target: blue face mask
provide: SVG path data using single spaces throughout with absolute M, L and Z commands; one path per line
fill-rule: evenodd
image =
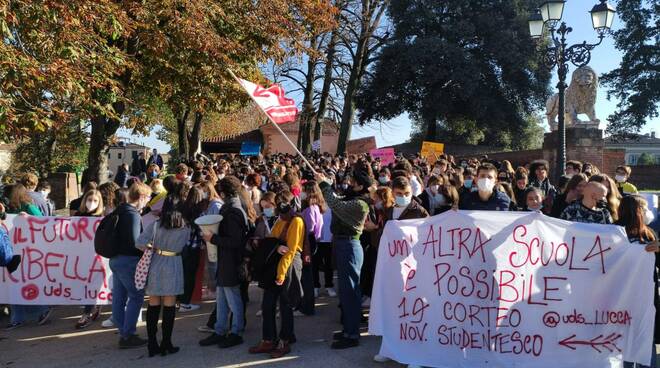
M 410 196 L 407 197 L 403 196 L 396 196 L 395 199 L 396 206 L 401 207 L 406 207 L 411 203 L 412 197 Z
M 158 173 L 154 171 L 151 173 L 151 177 L 153 178 L 157 178 L 158 177 Z
M 388 183 L 389 181 L 387 176 L 380 176 L 379 178 L 379 182 L 384 185 Z
M 263 211 L 264 216 L 267 216 L 265 217 L 270 218 L 274 216 L 274 208 L 270 207 L 272 208 L 264 208 Z
M 470 188 L 471 188 L 473 183 L 473 179 L 466 179 L 464 182 L 464 186 L 469 189 Z

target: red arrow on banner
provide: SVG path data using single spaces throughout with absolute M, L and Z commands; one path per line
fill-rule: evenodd
M 599 348 L 604 348 L 613 353 L 615 348 L 619 352 L 623 352 L 615 343 L 615 341 L 622 337 L 622 334 L 613 333 L 606 337 L 604 339 L 602 334 L 592 339 L 587 341 L 577 340 L 572 340 L 577 336 L 574 334 L 558 342 L 558 344 L 573 350 L 577 348 L 571 345 L 582 345 L 591 346 L 592 348 L 600 353 L 602 352 Z

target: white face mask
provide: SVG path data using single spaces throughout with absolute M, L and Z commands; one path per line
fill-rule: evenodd
M 644 213 L 644 222 L 647 226 L 648 225 L 654 220 L 654 216 L 653 212 L 649 209 L 647 208 Z
M 480 178 L 477 183 L 478 187 L 478 190 L 484 192 L 491 192 L 493 189 L 495 185 L 495 181 L 491 179 L 485 178 Z
M 305 192 L 301 192 L 300 195 L 300 199 L 304 201 L 305 200 L 307 199 L 307 193 Z
M 616 175 L 615 178 L 616 181 L 620 183 L 622 183 L 626 181 L 626 176 L 624 175 Z
M 42 194 L 44 198 L 48 198 L 50 192 L 48 191 L 41 191 L 41 195 Z
M 203 192 L 202 195 L 202 199 L 206 200 L 207 198 L 208 200 L 209 194 L 207 192 Z
M 98 201 L 88 200 L 86 202 L 86 207 L 89 212 L 94 212 L 98 207 Z

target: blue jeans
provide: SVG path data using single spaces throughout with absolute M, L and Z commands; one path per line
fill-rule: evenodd
M 361 304 L 360 275 L 360 271 L 363 263 L 363 250 L 359 240 L 346 237 L 336 237 L 333 241 L 333 249 L 335 253 L 339 292 L 338 293 L 343 315 L 342 321 L 344 334 L 346 337 L 356 339 L 360 337 Z
M 139 257 L 119 255 L 110 259 L 109 265 L 113 275 L 112 304 L 112 319 L 119 331 L 120 337 L 125 339 L 136 333 L 136 325 L 144 299 L 144 290 L 137 290 L 135 287 L 134 277 Z
M 650 366 L 647 366 L 635 363 L 629 362 L 624 361 L 623 367 L 626 368 L 655 368 L 656 366 L 656 350 L 655 343 L 653 343 L 652 346 L 652 351 L 651 362 Z
M 244 313 L 243 304 L 239 285 L 231 287 L 224 287 L 218 286 L 216 290 L 217 319 L 214 327 L 217 334 L 222 336 L 226 335 L 229 329 L 229 317 L 231 311 L 231 333 L 240 336 L 244 330 Z
M 31 305 L 11 305 L 11 315 L 10 319 L 11 323 L 23 323 L 29 318 L 37 318 L 47 311 L 49 308 L 49 306 Z

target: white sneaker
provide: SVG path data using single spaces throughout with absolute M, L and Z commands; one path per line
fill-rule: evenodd
M 104 328 L 110 328 L 114 327 L 114 322 L 113 324 L 112 318 L 109 318 L 105 320 L 101 323 L 101 326 Z
M 215 330 L 205 325 L 201 326 L 200 326 L 196 329 L 200 332 L 209 333 L 215 333 Z
M 181 304 L 179 308 L 179 312 L 183 313 L 188 312 L 194 311 L 200 308 L 200 306 L 199 305 L 191 304 Z
M 361 305 L 363 308 L 367 308 L 371 306 L 370 305 L 371 299 L 369 297 L 365 297 L 367 298 L 364 298 Z
M 373 358 L 374 361 L 380 363 L 384 363 L 390 361 L 391 359 L 382 355 L 378 354 L 376 354 Z
M 314 297 L 317 298 L 319 297 L 320 289 L 321 288 L 314 288 Z
M 257 311 L 256 316 L 258 317 L 262 316 L 263 313 L 261 309 Z
M 299 310 L 295 310 L 293 313 L 293 316 L 296 317 L 305 317 L 306 315 L 300 311 Z
M 337 293 L 334 288 L 330 287 L 332 288 L 326 288 L 326 291 L 329 297 L 336 297 L 337 295 Z

